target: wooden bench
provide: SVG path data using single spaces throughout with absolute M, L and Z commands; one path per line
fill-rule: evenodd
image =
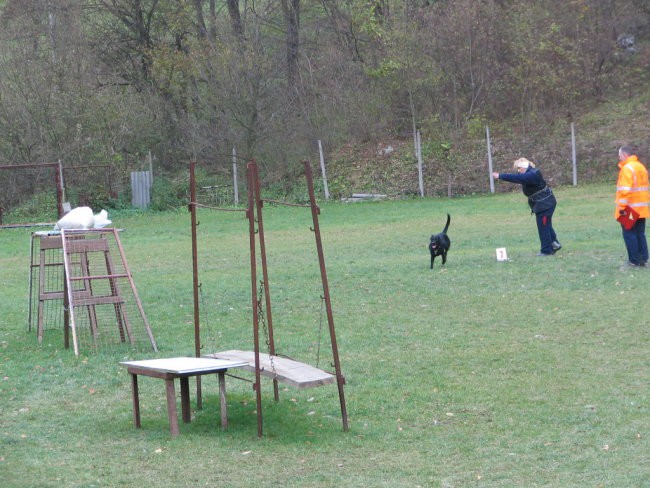
M 166 396 L 170 430 L 173 437 L 177 436 L 179 432 L 174 381 L 177 377 L 180 381 L 182 418 L 185 423 L 189 423 L 191 419 L 189 391 L 189 377 L 215 373 L 218 375 L 220 396 L 221 420 L 222 429 L 227 427 L 227 409 L 225 385 L 225 372 L 231 368 L 245 367 L 247 363 L 242 361 L 219 359 L 188 357 L 169 358 L 119 362 L 126 367 L 131 376 L 132 384 L 134 427 L 141 428 L 138 383 L 137 375 L 141 375 L 164 379 L 166 384 Z
M 301 389 L 329 384 L 335 382 L 336 377 L 332 374 L 306 364 L 290 359 L 284 357 L 274 356 L 264 353 L 259 353 L 261 375 L 269 377 L 278 381 L 295 387 Z M 244 363 L 243 369 L 248 371 L 255 372 L 255 353 L 252 351 L 230 350 L 207 355 L 203 357 L 241 362 Z

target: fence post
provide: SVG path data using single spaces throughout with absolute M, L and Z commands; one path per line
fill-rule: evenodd
M 234 200 L 235 206 L 239 204 L 238 182 L 237 175 L 237 163 L 236 148 L 233 146 L 232 155 L 233 180 L 234 196 Z
M 57 192 L 57 206 L 58 218 L 62 218 L 65 212 L 63 207 L 64 191 L 63 175 L 62 164 L 59 159 L 55 174 L 55 181 Z
M 420 195 L 422 197 L 424 197 L 424 192 L 423 171 L 422 164 L 421 141 L 421 134 L 419 130 L 416 133 L 416 151 L 418 167 L 418 175 Z
M 577 167 L 576 146 L 575 131 L 575 127 L 573 122 L 571 122 L 571 132 L 572 154 L 572 160 L 573 182 L 573 186 L 577 186 Z
M 494 179 L 492 174 L 493 172 L 492 158 L 490 137 L 489 126 L 486 125 L 486 133 L 487 147 L 488 165 L 489 173 L 490 191 L 492 194 L 495 193 Z
M 66 199 L 66 195 L 65 191 L 66 188 L 65 183 L 63 166 L 61 161 L 59 158 L 58 163 L 58 167 L 61 189 L 61 203 L 62 215 L 64 215 L 71 211 L 71 205 Z
M 319 138 L 318 144 L 320 164 L 324 188 L 324 193 L 326 200 L 329 200 L 330 198 L 327 181 L 326 171 L 323 152 L 321 141 Z

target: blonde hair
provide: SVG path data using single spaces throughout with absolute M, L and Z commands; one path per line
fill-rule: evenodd
M 535 167 L 534 163 L 525 158 L 521 158 L 513 162 L 513 168 L 528 168 L 529 166 L 533 168 Z

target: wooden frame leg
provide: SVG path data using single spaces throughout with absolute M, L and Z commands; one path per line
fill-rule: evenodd
M 181 402 L 182 418 L 184 423 L 190 423 L 191 421 L 190 396 L 189 398 L 189 377 L 180 377 L 181 398 Z
M 69 349 L 69 340 L 70 332 L 69 334 L 70 328 L 69 324 L 66 324 L 64 320 L 64 347 L 65 349 Z
M 168 412 L 170 431 L 172 436 L 179 436 L 179 428 L 177 414 L 174 380 L 172 379 L 165 379 L 166 387 L 167 406 Z
M 221 372 L 218 372 L 219 389 L 220 399 L 221 423 L 222 429 L 227 429 L 228 424 L 227 415 L 227 403 L 226 399 L 225 378 L 225 371 Z
M 141 421 L 139 403 L 139 396 L 137 374 L 131 374 L 132 393 L 133 411 L 133 420 L 135 428 L 141 428 Z

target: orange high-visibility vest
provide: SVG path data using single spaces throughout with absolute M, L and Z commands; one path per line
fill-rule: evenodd
M 632 155 L 618 165 L 620 169 L 617 182 L 615 219 L 618 218 L 621 210 L 628 206 L 632 208 L 639 214 L 639 218 L 646 218 L 650 217 L 650 209 L 648 205 L 650 200 L 650 195 L 648 189 L 648 173 L 646 168 L 638 159 L 636 155 Z

